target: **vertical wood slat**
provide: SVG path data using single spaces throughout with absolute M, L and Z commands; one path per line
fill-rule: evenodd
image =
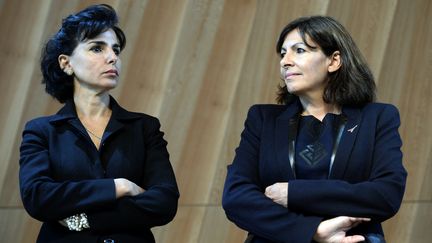
M 242 242 L 246 233 L 227 220 L 220 205 L 227 164 L 231 163 L 235 147 L 237 147 L 248 107 L 256 103 L 273 103 L 276 86 L 279 82 L 278 59 L 274 50 L 275 41 L 282 27 L 291 20 L 299 16 L 321 14 L 333 16 L 346 26 L 361 49 L 376 76 L 379 100 L 396 104 L 400 110 L 402 122 L 400 131 L 404 141 L 404 161 L 409 173 L 406 195 L 399 214 L 383 224 L 388 242 L 427 242 L 428 227 L 431 223 L 432 181 L 429 176 L 432 172 L 432 129 L 428 127 L 432 123 L 431 99 L 429 94 L 432 90 L 432 28 L 427 17 L 432 14 L 432 3 L 427 0 L 386 0 L 380 1 L 310 0 L 306 1 L 286 0 L 265 1 L 261 0 L 146 0 L 107 0 L 120 14 L 120 23 L 128 38 L 127 49 L 122 53 L 123 69 L 120 85 L 113 93 L 125 108 L 158 116 L 161 121 L 181 191 L 180 207 L 177 216 L 171 224 L 153 229 L 158 242 Z M 0 31 L 5 34 L 0 39 L 0 93 L 2 101 L 0 105 L 0 153 L 4 159 L 0 163 L 0 232 L 6 242 L 34 242 L 40 223 L 30 218 L 21 207 L 18 188 L 18 150 L 22 126 L 30 118 L 55 112 L 60 106 L 44 93 L 38 63 L 40 49 L 47 38 L 57 30 L 63 17 L 90 4 L 103 2 L 96 0 L 17 1 L 11 0 L 0 0 Z
M 394 19 L 394 27 L 390 35 L 381 77 L 381 82 L 378 86 L 379 93 L 383 100 L 396 104 L 400 109 L 402 122 L 400 130 L 404 143 L 403 147 L 405 164 L 409 174 L 405 199 L 410 200 L 432 200 L 432 183 L 424 184 L 426 181 L 430 182 L 432 149 L 432 130 L 429 126 L 432 122 L 432 111 L 429 106 L 432 102 L 432 98 L 430 94 L 432 90 L 432 25 L 422 17 L 432 13 L 432 3 L 428 1 L 416 1 L 412 2 L 400 1 L 395 14 L 399 17 Z
M 245 52 L 244 44 L 248 38 L 255 7 L 250 1 L 225 1 L 223 12 L 219 28 L 216 33 L 215 40 L 212 50 L 214 50 L 209 58 L 209 62 L 206 68 L 206 75 L 203 80 L 197 101 L 197 105 L 194 111 L 188 131 L 187 144 L 189 146 L 182 155 L 180 168 L 184 168 L 177 173 L 180 181 L 185 182 L 179 186 L 182 194 L 181 203 L 205 203 L 208 201 L 209 185 L 214 174 L 214 166 L 218 163 L 216 161 L 221 145 L 221 141 L 220 137 L 226 126 L 227 119 L 233 94 L 236 88 L 236 83 L 241 67 Z M 242 15 L 238 15 L 234 9 L 242 8 Z
M 396 8 L 397 2 L 392 0 L 376 1 L 372 0 L 360 1 L 350 1 L 332 0 L 329 5 L 327 14 L 335 17 L 343 23 L 355 40 L 363 54 L 368 57 L 367 60 L 376 78 L 379 77 L 382 63 L 388 41 L 389 33 L 391 29 L 393 19 L 395 15 L 394 13 Z M 376 83 L 380 83 L 380 79 L 376 79 Z M 368 17 L 365 17 L 364 13 L 368 13 Z M 353 13 L 352 9 L 357 9 Z
M 123 88 L 120 100 L 122 104 L 135 110 L 141 111 L 144 107 L 148 113 L 157 115 L 159 111 L 166 87 L 167 77 L 165 77 L 166 71 L 170 67 L 170 63 L 172 59 L 171 53 L 176 44 L 178 28 L 182 21 L 182 14 L 184 10 L 185 1 L 149 1 L 144 10 L 137 39 L 135 46 L 131 47 L 134 51 L 131 57 L 131 68 L 128 69 L 128 73 L 123 76 L 127 80 L 131 80 L 127 85 L 127 89 Z M 161 16 L 161 12 L 166 13 Z
M 26 105 L 27 98 L 26 94 L 30 91 L 31 87 L 30 79 L 35 69 L 34 63 L 38 61 L 39 47 L 38 43 L 41 41 L 41 35 L 46 17 L 48 13 L 48 5 L 40 5 L 33 8 L 20 8 L 16 4 L 6 3 L 4 4 L 0 24 L 0 29 L 14 40 L 9 42 L 7 38 L 2 38 L 0 42 L 2 57 L 0 60 L 0 71 L 2 75 L 2 81 L 0 85 L 2 92 L 2 102 L 0 102 L 0 110 L 5 114 L 0 121 L 0 153 L 5 161 L 9 161 L 14 156 L 16 149 L 14 140 L 21 131 L 20 120 Z M 4 185 L 11 182 L 4 181 L 7 174 L 9 163 L 0 163 L 0 182 Z M 22 20 L 22 28 L 14 28 L 17 17 Z M 0 194 L 9 193 L 10 187 L 1 187 Z M 10 197 L 1 197 L 0 202 L 3 204 L 10 202 Z M 15 163 L 10 165 L 16 167 Z
M 189 145 L 186 140 L 188 135 L 188 128 L 192 122 L 195 109 L 200 92 L 201 87 L 206 74 L 206 68 L 209 64 L 212 51 L 211 47 L 214 45 L 216 35 L 224 4 L 224 0 L 196 0 L 194 1 L 188 1 L 176 48 L 172 63 L 173 68 L 168 71 L 168 83 L 165 91 L 166 97 L 163 101 L 162 108 L 159 116 L 161 120 L 166 121 L 162 125 L 167 134 L 166 137 L 169 142 L 168 147 L 171 154 L 171 160 L 175 169 L 180 171 L 183 165 L 180 158 L 182 155 L 181 151 L 186 150 Z

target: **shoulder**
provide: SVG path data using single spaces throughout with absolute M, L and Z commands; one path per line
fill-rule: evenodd
M 248 117 L 252 115 L 258 115 L 261 117 L 277 117 L 287 109 L 287 106 L 285 105 L 265 104 L 255 104 L 250 107 L 248 113 Z
M 362 117 L 363 122 L 376 124 L 376 126 L 387 126 L 391 125 L 400 126 L 400 117 L 399 112 L 397 107 L 391 104 L 381 103 L 370 103 L 365 106 L 361 109 Z
M 399 112 L 395 105 L 385 103 L 381 103 L 373 102 L 374 103 L 369 103 L 362 107 L 343 107 L 343 112 L 349 117 L 355 117 L 360 116 L 367 119 L 371 121 L 374 120 L 378 119 L 383 116 L 399 116 Z
M 362 109 L 363 117 L 376 117 L 378 121 L 379 120 L 382 121 L 389 120 L 393 120 L 397 122 L 399 121 L 399 112 L 397 107 L 391 104 L 383 103 L 372 103 L 368 104 Z
M 53 131 L 53 127 L 51 123 L 52 119 L 56 119 L 57 115 L 52 115 L 50 116 L 43 116 L 34 118 L 26 122 L 26 123 L 23 130 L 22 131 L 23 142 L 26 141 L 41 141 L 48 138 Z
M 159 119 L 157 117 L 144 113 L 139 112 L 135 112 L 127 111 L 130 115 L 136 117 L 136 118 L 141 120 L 145 122 L 154 123 L 159 123 Z
M 111 97 L 111 100 L 112 118 L 119 120 L 123 122 L 131 124 L 136 123 L 142 123 L 147 126 L 156 126 L 160 124 L 159 119 L 155 117 L 145 113 L 140 112 L 130 111 L 124 108 L 117 103 L 115 99 Z
M 143 129 L 145 134 L 146 133 L 152 133 L 156 132 L 160 130 L 161 126 L 159 119 L 156 117 L 145 113 L 139 112 L 135 112 L 124 110 L 120 113 L 122 114 L 117 113 L 115 118 L 113 118 L 119 120 L 126 125 L 138 131 Z
M 145 113 L 140 112 L 130 111 L 129 110 L 124 108 L 111 96 L 110 97 L 110 103 L 112 111 L 112 115 L 114 119 L 116 119 L 124 121 L 134 122 L 138 121 L 143 122 L 147 124 L 159 124 L 159 119 L 155 117 Z
M 364 106 L 363 111 L 380 113 L 384 112 L 393 113 L 398 113 L 398 111 L 397 107 L 391 104 L 374 102 L 375 103 L 370 103 Z
M 48 116 L 42 116 L 34 118 L 26 122 L 25 126 L 25 130 L 26 129 L 36 130 L 47 129 L 53 119 L 57 118 L 58 115 L 52 115 Z

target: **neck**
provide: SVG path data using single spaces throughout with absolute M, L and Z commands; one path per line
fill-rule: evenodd
M 335 104 L 329 104 L 325 102 L 322 98 L 313 99 L 302 97 L 300 97 L 300 101 L 304 110 L 302 114 L 303 115 L 311 115 L 322 121 L 325 116 L 327 113 L 340 114 L 341 110 L 339 106 Z
M 109 108 L 109 102 L 110 98 L 108 93 L 97 94 L 86 92 L 87 93 L 81 92 L 76 92 L 74 95 L 74 101 L 78 117 L 82 118 L 84 117 L 94 119 L 100 118 L 101 117 L 110 116 L 111 111 Z
M 86 118 L 95 119 L 110 116 L 111 112 L 109 108 L 109 101 L 110 99 L 108 91 L 106 90 L 97 89 L 76 80 L 74 82 L 74 101 L 76 108 L 77 114 L 79 118 Z

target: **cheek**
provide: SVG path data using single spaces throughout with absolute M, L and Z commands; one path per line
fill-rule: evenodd
M 76 58 L 70 63 L 77 69 L 79 69 L 83 71 L 86 70 L 91 69 L 95 67 L 96 67 L 96 63 L 90 58 L 81 56 Z
M 328 75 L 327 64 L 324 58 L 321 58 L 312 60 L 311 61 L 308 66 L 308 69 L 309 73 L 315 76 L 319 76 L 321 79 L 324 75 L 324 77 Z
M 120 73 L 122 65 L 121 61 L 122 60 L 118 59 L 115 65 L 116 67 L 118 72 Z
M 310 59 L 309 65 L 309 69 L 312 70 L 321 70 L 323 65 L 323 61 L 320 59 L 312 59 L 311 61 Z

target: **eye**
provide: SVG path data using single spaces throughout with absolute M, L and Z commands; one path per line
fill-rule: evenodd
M 306 50 L 302 48 L 298 47 L 299 48 L 295 48 L 297 49 L 295 50 L 297 54 L 300 54 L 305 52 Z
M 280 55 L 281 59 L 282 58 L 284 57 L 286 53 L 285 52 L 281 52 Z
M 122 51 L 118 48 L 113 48 L 114 53 L 118 56 L 121 52 Z
M 102 52 L 102 47 L 100 45 L 96 45 L 92 47 L 89 49 L 93 52 L 98 53 Z

